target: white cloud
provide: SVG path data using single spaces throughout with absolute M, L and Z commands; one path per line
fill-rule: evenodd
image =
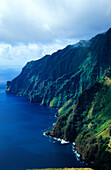
M 1 43 L 0 46 L 0 68 L 7 67 L 23 67 L 28 61 L 40 59 L 42 57 L 47 54 L 51 54 L 61 48 L 64 48 L 66 46 L 66 42 L 63 43 L 59 41 L 52 44 L 47 44 L 47 45 L 31 43 L 27 44 L 21 43 L 23 44 L 18 44 L 14 45 Z M 69 41 L 70 43 L 72 42 L 70 41 Z
M 92 0 L 94 1 L 88 0 L 20 0 L 0 0 L 0 43 L 1 41 L 0 48 L 0 65 L 19 65 L 23 66 L 27 61 L 38 59 L 48 53 L 51 53 L 60 48 L 63 48 L 65 45 L 76 42 L 77 40 L 84 39 L 88 39 L 100 32 L 106 31 L 111 25 L 111 0 Z
M 74 39 L 75 37 L 79 39 L 86 37 L 90 37 L 96 33 L 103 31 L 107 29 L 111 26 L 110 18 L 111 18 L 111 0 L 92 0 L 94 1 L 88 0 L 54 0 L 56 1 L 50 0 L 21 0 L 23 1 L 17 0 L 0 0 L 0 33 L 1 41 L 4 41 L 13 43 L 17 41 L 20 42 L 36 42 L 47 43 L 55 41 L 57 39 Z
M 10 67 L 11 66 L 24 66 L 26 63 L 28 61 L 40 58 L 41 56 L 41 51 L 42 49 L 36 44 L 30 44 L 26 45 L 24 44 L 20 44 L 13 46 L 10 44 L 0 44 L 0 65 L 8 66 L 7 65 Z

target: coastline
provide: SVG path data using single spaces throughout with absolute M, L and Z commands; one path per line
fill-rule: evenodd
M 79 162 L 80 160 L 81 155 L 77 152 L 76 147 L 76 143 L 74 141 L 72 144 L 72 150 L 76 156 L 76 158 Z M 83 163 L 84 163 L 84 162 L 83 161 Z
M 73 143 L 69 141 L 66 141 L 63 139 L 58 138 L 54 137 L 51 136 L 46 134 L 48 132 L 44 132 L 43 134 L 44 136 L 49 137 L 61 143 L 62 144 L 66 144 L 71 143 L 72 145 L 72 150 L 76 157 L 77 161 L 80 161 L 81 163 L 80 159 L 81 155 L 77 152 L 75 145 L 76 147 L 76 143 L 74 141 Z M 89 164 L 86 164 L 83 160 L 82 163 L 83 163 L 87 165 Z
M 63 139 L 58 138 L 54 137 L 51 136 L 46 134 L 48 132 L 43 132 L 43 135 L 47 137 L 49 137 L 55 140 L 56 141 L 60 142 L 62 144 L 67 144 L 71 142 L 67 141 L 66 141 Z
M 61 144 L 65 144 L 72 143 L 72 150 L 75 155 L 75 156 L 78 162 L 79 161 L 83 163 L 87 166 L 88 164 L 81 160 L 81 154 L 79 154 L 75 146 L 76 146 L 76 143 L 74 142 L 67 141 L 63 139 L 54 137 L 51 136 L 46 134 L 48 132 L 43 132 L 43 136 L 49 137 L 55 140 L 56 141 L 60 142 Z M 17 94 L 14 94 L 6 91 L 6 93 L 17 96 Z M 20 97 L 24 97 L 29 100 L 28 96 L 18 96 Z M 57 118 L 58 118 L 57 114 L 56 113 L 54 117 Z M 41 105 L 42 105 L 39 101 L 38 103 Z M 55 122 L 54 122 L 53 125 L 57 123 Z M 57 109 L 59 108 L 55 108 L 53 109 Z M 50 108 L 49 106 L 48 108 Z
M 88 166 L 88 164 L 84 162 L 81 158 L 81 154 L 79 154 L 76 148 L 76 143 L 74 142 L 66 141 L 63 139 L 58 138 L 54 137 L 51 136 L 46 134 L 48 132 L 43 132 L 43 135 L 50 138 L 54 139 L 56 141 L 60 142 L 62 144 L 66 144 L 71 143 L 72 145 L 72 150 L 75 155 L 75 156 L 77 160 L 78 161 L 79 161 L 87 166 Z

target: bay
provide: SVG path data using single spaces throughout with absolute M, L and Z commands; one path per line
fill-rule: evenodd
M 20 97 L 10 94 L 5 93 L 5 84 L 1 82 L 0 87 L 0 170 L 20 170 L 38 168 L 51 168 L 80 167 L 84 167 L 86 166 L 79 161 L 77 161 L 76 157 L 72 150 L 72 143 L 66 144 L 61 144 L 61 143 L 43 135 L 44 132 L 51 128 L 54 122 L 56 122 L 56 117 L 55 119 L 56 109 L 51 109 L 45 106 L 40 105 L 40 103 L 31 103 L 24 97 Z

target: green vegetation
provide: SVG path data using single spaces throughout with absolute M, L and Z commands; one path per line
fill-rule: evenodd
M 111 53 L 110 47 L 111 41 L 111 30 L 109 30 L 104 34 L 100 34 L 88 41 L 79 42 L 78 44 L 74 45 L 70 45 L 63 49 L 58 51 L 52 55 L 48 55 L 39 60 L 29 62 L 23 69 L 20 75 L 12 81 L 7 83 L 6 91 L 19 95 L 28 96 L 31 102 L 36 101 L 42 102 L 42 104 L 47 105 L 51 107 L 62 107 L 68 100 L 73 99 L 79 96 L 84 90 L 88 88 L 98 80 L 99 81 L 104 75 L 106 69 L 110 67 L 111 63 L 110 55 Z
M 58 114 L 57 115 L 59 116 L 64 114 L 70 110 L 73 106 L 73 99 L 69 99 L 58 111 Z
M 87 163 L 91 163 L 91 167 L 92 166 L 96 169 L 106 169 L 110 167 L 111 167 L 111 86 L 109 86 L 109 82 L 111 81 L 110 77 L 106 77 L 100 82 L 96 83 L 91 87 L 88 89 L 83 91 L 76 102 L 73 104 L 73 108 L 64 114 L 58 118 L 57 123 L 53 126 L 52 131 L 50 131 L 48 135 L 55 137 L 56 136 L 63 139 L 71 141 L 76 141 L 76 148 L 81 155 L 81 158 L 87 162 Z M 65 107 L 64 107 L 61 109 L 63 113 L 64 111 Z M 109 73 L 111 76 L 111 72 L 109 69 Z
M 55 96 L 51 102 L 50 102 L 49 106 L 55 108 L 53 107 L 57 107 L 58 103 L 57 105 L 59 99 L 56 97 Z
M 35 102 L 40 101 L 43 105 L 47 105 L 51 107 L 58 107 L 59 109 L 57 114 L 58 118 L 56 124 L 51 128 L 53 129 L 45 134 L 55 137 L 63 139 L 70 142 L 76 141 L 76 148 L 81 155 L 80 157 L 96 169 L 104 169 L 109 170 L 111 166 L 111 28 L 106 33 L 98 35 L 88 41 L 83 41 L 83 43 L 80 42 L 75 45 L 71 45 L 50 55 L 48 55 L 39 60 L 30 62 L 24 67 L 20 75 L 12 81 L 7 83 L 6 91 L 19 95 L 28 96 L 31 102 Z

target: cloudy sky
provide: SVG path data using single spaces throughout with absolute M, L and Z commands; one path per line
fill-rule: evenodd
M 0 67 L 23 67 L 26 62 L 32 60 L 38 59 L 48 53 L 50 54 L 60 48 L 62 48 L 69 44 L 73 44 L 78 41 L 82 39 L 88 39 L 97 34 L 105 31 L 111 27 L 111 0 L 51 0 L 0 0 Z

